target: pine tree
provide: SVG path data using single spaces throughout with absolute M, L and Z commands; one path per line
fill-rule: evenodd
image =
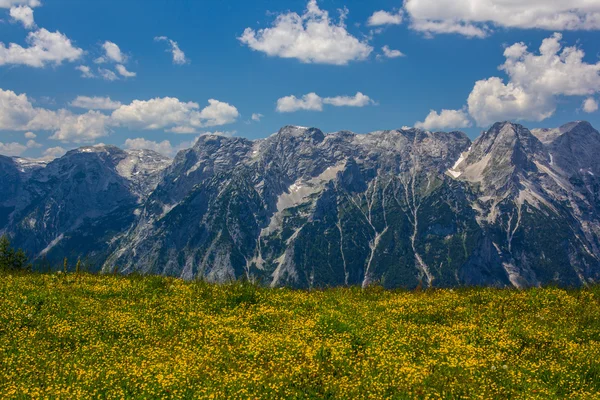
M 16 270 L 29 270 L 32 268 L 31 267 L 28 263 L 28 259 L 26 255 L 23 250 L 19 249 L 14 253 L 13 258 L 13 269 Z
M 63 263 L 63 272 L 66 274 L 68 271 L 68 261 L 66 257 L 65 256 Z
M 76 272 L 78 275 L 81 271 L 81 259 L 78 259 L 76 266 Z
M 12 269 L 12 260 L 14 251 L 11 246 L 8 237 L 4 234 L 0 239 L 0 270 L 8 270 Z
M 9 238 L 4 234 L 0 239 L 0 270 L 8 271 L 31 270 L 31 265 L 28 264 L 28 259 L 25 253 L 21 249 L 15 250 L 11 245 Z

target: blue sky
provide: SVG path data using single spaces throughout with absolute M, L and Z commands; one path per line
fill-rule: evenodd
M 463 130 L 473 137 L 495 120 L 511 119 L 532 127 L 552 127 L 583 118 L 600 128 L 600 112 L 596 110 L 600 95 L 600 4 L 584 0 L 562 1 L 534 0 L 518 5 L 506 0 L 377 0 L 368 2 L 353 0 L 263 0 L 249 1 L 227 0 L 111 0 L 95 1 L 65 0 L 0 0 L 0 153 L 33 157 L 59 155 L 62 151 L 82 145 L 101 142 L 125 147 L 151 147 L 171 155 L 203 132 L 223 132 L 253 139 L 265 137 L 287 124 L 318 127 L 327 132 L 345 129 L 361 133 L 416 125 L 431 130 Z M 77 96 L 102 97 L 104 109 L 93 111 L 72 105 Z M 172 40 L 185 55 L 174 61 Z M 98 99 L 91 105 L 84 99 L 75 105 L 98 106 Z M 539 50 L 544 40 L 547 48 L 544 56 Z M 82 67 L 89 68 L 88 78 L 83 76 Z

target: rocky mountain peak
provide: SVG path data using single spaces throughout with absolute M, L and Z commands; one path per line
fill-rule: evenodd
M 297 126 L 288 125 L 280 129 L 278 133 L 275 136 L 280 140 L 286 140 L 295 139 L 305 141 L 311 141 L 315 143 L 321 143 L 325 138 L 325 134 L 320 130 L 316 128 L 312 128 Z
M 484 191 L 499 194 L 513 189 L 521 177 L 536 169 L 535 160 L 545 160 L 547 156 L 542 143 L 528 129 L 521 125 L 509 122 L 501 122 L 495 124 L 475 141 L 467 153 L 463 155 L 449 172 L 453 177 L 470 182 L 481 184 Z
M 463 132 L 431 132 L 412 128 L 357 134 L 347 131 L 326 134 L 315 128 L 287 126 L 266 139 L 251 141 L 240 137 L 202 135 L 191 149 L 180 151 L 173 161 L 149 150 L 121 150 L 113 146 L 89 146 L 73 151 L 28 175 L 20 172 L 18 160 L 0 156 L 0 231 L 8 232 L 18 247 L 23 247 L 33 255 L 60 262 L 64 257 L 88 256 L 109 271 L 117 264 L 123 272 L 156 273 L 221 282 L 242 277 L 271 286 L 286 285 L 305 288 L 344 285 L 368 285 L 377 283 L 390 287 L 484 285 L 520 287 L 550 283 L 577 285 L 600 282 L 600 134 L 587 123 L 578 121 L 553 130 L 530 131 L 521 125 L 508 122 L 495 124 L 473 143 Z
M 578 121 L 564 125 L 557 129 L 546 132 L 537 131 L 537 135 L 545 135 L 548 152 L 552 159 L 552 164 L 570 175 L 581 175 L 585 176 L 591 174 L 600 175 L 600 133 L 595 129 L 587 121 Z

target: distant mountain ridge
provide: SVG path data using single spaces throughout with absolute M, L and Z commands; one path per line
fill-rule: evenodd
M 158 274 L 220 282 L 245 278 L 265 285 L 307 288 L 349 285 L 397 287 L 449 287 L 471 285 L 527 287 L 548 284 L 579 286 L 600 281 L 600 133 L 587 122 L 577 121 L 556 129 L 530 131 L 521 125 L 505 122 L 494 125 L 473 142 L 462 132 L 434 133 L 417 129 L 382 131 L 361 135 L 346 131 L 326 134 L 315 128 L 288 126 L 266 139 L 252 141 L 238 137 L 202 136 L 191 149 L 180 151 L 173 161 L 149 150 L 124 151 L 112 146 L 94 146 L 74 150 L 46 166 L 0 156 L 0 190 L 7 195 L 0 199 L 0 232 L 4 232 L 39 261 L 85 256 L 101 270 Z

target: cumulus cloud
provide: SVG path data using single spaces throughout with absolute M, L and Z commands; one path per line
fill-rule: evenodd
M 455 33 L 471 37 L 485 37 L 496 27 L 527 29 L 564 30 L 600 30 L 600 2 L 587 0 L 574 0 L 570 1 L 548 0 L 509 1 L 503 0 L 405 0 L 404 9 L 411 19 L 411 27 L 416 30 L 432 34 Z
M 35 109 L 25 94 L 18 95 L 12 91 L 5 91 L 0 89 L 0 130 L 5 130 L 28 131 L 27 125 L 31 122 L 30 121 L 40 112 Z
M 511 82 L 505 84 L 501 78 L 493 77 L 488 79 L 477 81 L 469 96 L 468 101 L 469 112 L 476 121 L 479 126 L 486 126 L 496 121 L 505 120 L 526 120 L 541 121 L 550 117 L 554 114 L 556 106 L 552 97 L 542 93 L 537 93 L 526 89 Z
M 212 99 L 209 100 L 209 105 L 201 110 L 198 103 L 190 102 L 182 102 L 178 99 L 167 97 L 165 98 L 157 98 L 146 101 L 135 100 L 131 104 L 122 106 L 113 112 L 112 119 L 115 123 L 136 129 L 148 130 L 163 129 L 169 129 L 177 133 L 193 133 L 198 128 L 223 125 L 235 122 L 239 116 L 238 109 L 227 103 Z
M 394 25 L 398 25 L 402 23 L 403 19 L 403 12 L 399 11 L 396 13 L 392 13 L 385 11 L 381 10 L 375 12 L 368 20 L 367 25 L 370 26 Z
M 470 23 L 459 22 L 452 20 L 434 21 L 417 19 L 412 21 L 411 25 L 411 29 L 422 32 L 424 33 L 426 37 L 431 37 L 435 34 L 459 34 L 471 38 L 484 38 L 488 36 L 490 31 L 487 26 L 479 27 Z
M 592 113 L 596 112 L 599 108 L 598 102 L 595 99 L 590 97 L 583 101 L 583 111 L 587 113 Z
M 14 142 L 10 143 L 6 143 L 0 142 L 0 153 L 1 155 L 10 156 L 19 156 L 24 153 L 27 149 L 27 147 L 26 146 L 19 143 Z
M 355 96 L 341 96 L 331 97 L 323 99 L 323 103 L 332 105 L 338 107 L 346 106 L 347 107 L 362 107 L 375 103 L 369 97 L 358 91 Z
M 181 50 L 177 42 L 172 40 L 165 36 L 160 36 L 153 39 L 158 42 L 163 41 L 168 42 L 170 48 L 166 51 L 172 53 L 173 61 L 174 64 L 181 65 L 188 63 L 190 61 L 186 57 L 185 53 Z
M 37 138 L 37 135 L 35 133 L 31 132 L 27 132 L 24 134 L 25 138 L 29 139 L 33 139 Z
M 94 110 L 79 115 L 65 109 L 51 110 L 34 107 L 26 95 L 0 89 L 0 130 L 25 131 L 53 131 L 51 139 L 74 143 L 91 142 L 110 133 L 112 128 L 117 127 L 147 130 L 162 129 L 180 133 L 193 133 L 200 128 L 224 125 L 235 122 L 240 115 L 236 107 L 214 99 L 209 100 L 209 105 L 202 109 L 197 103 L 190 102 L 186 103 L 174 98 L 158 98 L 146 101 L 135 100 L 130 105 L 119 105 L 110 116 Z M 73 102 L 79 106 L 110 109 L 117 107 L 117 103 L 107 98 L 78 98 Z
M 28 6 L 33 8 L 41 5 L 41 2 L 38 0 L 0 0 L 0 8 L 10 9 L 11 8 L 17 6 Z
M 316 0 L 309 0 L 305 13 L 301 15 L 294 12 L 279 15 L 271 27 L 257 30 L 248 27 L 239 39 L 244 44 L 256 51 L 263 52 L 270 56 L 285 58 L 294 58 L 306 63 L 345 65 L 352 61 L 366 60 L 374 49 L 367 42 L 359 40 L 347 31 L 345 23 L 346 10 L 342 11 L 339 22 L 332 21 L 328 12 L 319 8 Z
M 4 43 L 0 42 L 0 65 L 25 65 L 38 68 L 42 68 L 49 64 L 59 65 L 66 61 L 73 62 L 81 58 L 85 54 L 83 50 L 74 46 L 71 41 L 63 34 L 59 32 L 50 32 L 44 28 L 29 33 L 26 40 L 30 47 L 23 47 L 14 43 L 10 43 L 7 47 Z
M 264 116 L 262 114 L 258 113 L 253 113 L 251 117 L 252 121 L 258 122 L 262 121 L 261 120 Z
M 94 63 L 99 64 L 111 63 L 115 64 L 116 73 L 108 68 L 98 68 L 98 74 L 100 78 L 109 81 L 115 81 L 119 79 L 119 76 L 126 78 L 136 77 L 137 73 L 127 70 L 124 64 L 128 61 L 128 57 L 123 53 L 118 45 L 110 41 L 105 41 L 102 45 L 104 55 L 99 57 L 94 60 Z M 93 78 L 97 76 L 86 66 L 81 66 L 77 68 L 82 72 L 82 77 L 87 78 Z
M 196 128 L 189 126 L 178 126 L 171 128 L 167 129 L 168 132 L 179 134 L 194 134 L 199 132 Z
M 403 57 L 406 55 L 401 52 L 402 51 L 392 49 L 387 45 L 386 45 L 382 47 L 383 55 L 387 58 L 394 58 Z
M 300 98 L 293 95 L 278 99 L 276 110 L 281 113 L 295 112 L 300 110 L 311 111 L 323 111 L 323 105 L 326 104 L 338 107 L 362 107 L 376 103 L 369 97 L 360 92 L 359 92 L 354 96 L 340 96 L 323 98 L 313 92 L 305 95 Z
M 544 39 L 539 49 L 539 55 L 528 52 L 527 46 L 523 43 L 518 43 L 505 49 L 506 62 L 500 68 L 506 72 L 513 83 L 537 91 L 545 92 L 555 95 L 561 94 L 571 96 L 592 94 L 600 90 L 600 62 L 593 64 L 589 64 L 583 61 L 585 53 L 576 47 L 563 47 L 561 43 L 562 35 L 556 32 L 552 37 Z
M 277 104 L 276 110 L 281 113 L 294 112 L 301 110 L 312 111 L 323 111 L 323 99 L 314 92 L 305 95 L 301 98 L 297 98 L 295 95 L 288 96 L 278 99 Z
M 73 107 L 81 108 L 91 110 L 113 110 L 118 109 L 122 105 L 120 102 L 111 100 L 110 97 L 97 97 L 79 96 L 69 104 Z
M 122 64 L 126 61 L 126 57 L 121 51 L 118 45 L 114 43 L 109 41 L 105 41 L 102 45 L 102 47 L 105 53 L 104 57 L 97 59 L 98 63 L 104 62 L 108 60 L 117 63 Z
M 32 29 L 35 25 L 33 11 L 31 7 L 26 5 L 22 6 L 15 6 L 10 9 L 10 15 L 13 20 L 22 23 L 24 27 L 28 29 Z
M 38 148 L 42 146 L 33 139 L 27 141 L 25 145 L 15 142 L 8 143 L 4 143 L 0 142 L 0 154 L 7 156 L 19 156 L 23 154 L 27 150 L 33 148 Z
M 114 81 L 119 79 L 117 75 L 112 71 L 107 69 L 101 68 L 100 69 L 99 67 L 98 72 L 103 79 L 109 81 Z
M 210 127 L 224 125 L 235 122 L 239 115 L 238 110 L 233 106 L 227 103 L 212 99 L 209 99 L 209 106 L 205 107 L 199 114 L 200 122 L 199 126 Z
M 135 77 L 137 74 L 134 72 L 132 72 L 128 71 L 124 65 L 118 64 L 116 67 L 116 69 L 120 75 L 127 78 L 131 77 Z
M 89 111 L 84 114 L 74 114 L 65 110 L 59 110 L 55 115 L 56 120 L 54 121 L 55 132 L 50 139 L 66 142 L 82 143 L 85 142 L 93 142 L 99 138 L 106 136 L 110 133 L 109 125 L 110 123 L 109 117 L 97 111 Z
M 67 150 L 62 147 L 59 146 L 46 149 L 43 153 L 43 159 L 50 161 L 54 159 L 59 158 L 66 154 Z
M 171 143 L 167 140 L 160 142 L 153 141 L 142 138 L 136 138 L 134 139 L 127 139 L 124 144 L 125 148 L 130 149 L 147 150 L 151 150 L 164 155 L 171 156 L 176 152 Z
M 81 65 L 76 67 L 76 70 L 80 71 L 83 78 L 95 78 L 95 76 L 93 72 L 91 71 L 90 67 L 83 65 Z
M 43 146 L 35 141 L 36 140 L 31 139 L 27 141 L 26 146 L 28 148 L 39 148 Z
M 505 49 L 504 55 L 507 61 L 499 68 L 507 74 L 509 79 L 506 84 L 499 76 L 476 82 L 475 86 L 468 99 L 469 112 L 481 127 L 498 120 L 508 119 L 541 121 L 553 115 L 555 111 L 558 96 L 589 96 L 600 91 L 600 62 L 590 65 L 584 61 L 585 52 L 577 47 L 563 47 L 560 41 L 563 35 L 556 33 L 543 41 L 539 49 L 539 54 L 532 53 L 524 43 L 517 43 Z
M 443 109 L 440 114 L 434 110 L 431 110 L 424 122 L 417 122 L 414 127 L 427 130 L 433 130 L 455 128 L 464 128 L 472 126 L 467 113 L 462 110 L 449 110 Z

